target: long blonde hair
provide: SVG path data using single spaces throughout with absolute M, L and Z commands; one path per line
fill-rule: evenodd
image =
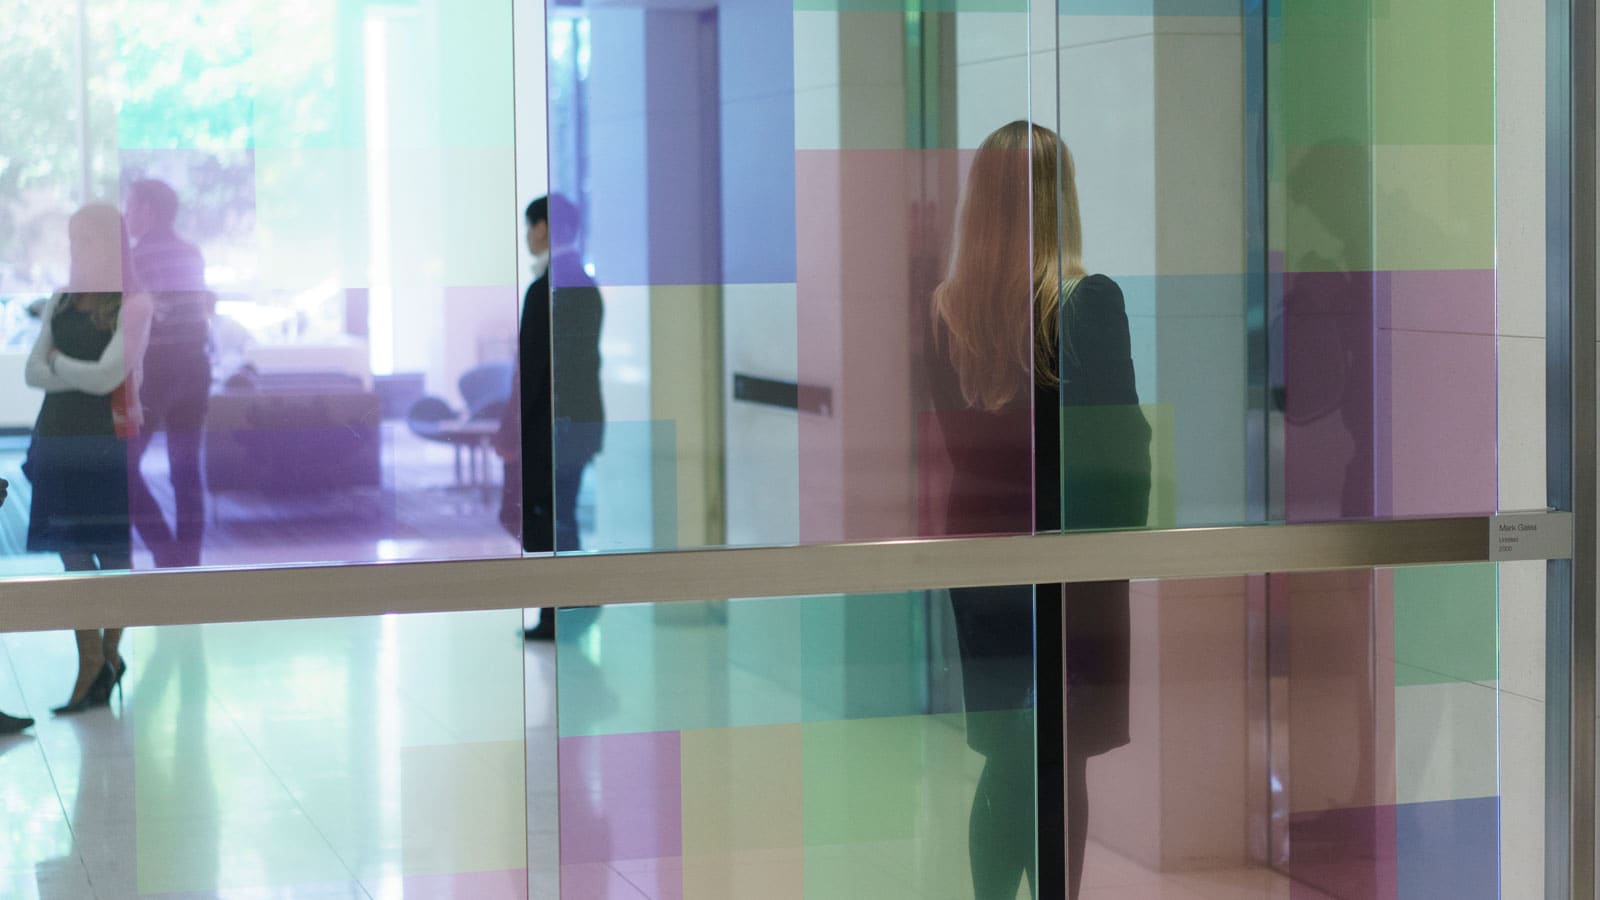
M 1084 276 L 1081 225 L 1072 154 L 1053 130 L 1020 119 L 1001 127 L 983 141 L 972 164 L 961 210 L 956 250 L 949 276 L 933 293 L 934 321 L 943 326 L 949 358 L 959 377 L 963 397 L 970 406 L 991 411 L 1007 406 L 1029 384 L 1053 385 L 1059 382 L 1056 358 L 1061 301 Z M 1031 246 L 1031 261 L 1021 256 Z M 1026 296 L 1033 301 L 1025 308 L 1021 299 Z

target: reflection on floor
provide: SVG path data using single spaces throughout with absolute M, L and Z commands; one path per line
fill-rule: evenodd
M 32 734 L 0 742 L 0 897 L 49 900 L 133 898 L 470 898 L 486 900 L 557 897 L 555 662 L 551 645 L 523 645 L 516 612 L 134 630 L 124 646 L 130 665 L 126 694 L 107 708 L 69 719 L 51 719 L 48 709 L 64 700 L 74 671 L 72 640 L 63 632 L 0 637 L 0 708 L 41 719 Z M 1091 845 L 1085 880 L 1085 900 L 1179 900 L 1292 899 L 1288 882 L 1263 870 L 1155 874 L 1099 845 Z M 642 880 L 617 871 L 594 893 L 566 884 L 566 900 L 666 900 Z M 952 880 L 944 897 L 970 897 L 970 887 Z M 1299 886 L 1292 900 L 1313 900 L 1316 895 Z
M 125 695 L 108 709 L 52 720 L 48 708 L 64 701 L 75 667 L 71 638 L 61 633 L 4 636 L 0 664 L 0 708 L 40 719 L 32 734 L 0 741 L 0 896 L 65 900 L 141 897 L 520 898 L 526 895 L 522 617 L 501 613 L 134 630 L 123 650 L 130 666 Z

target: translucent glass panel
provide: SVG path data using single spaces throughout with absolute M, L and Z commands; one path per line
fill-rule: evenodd
M 615 607 L 567 620 L 558 646 L 562 897 L 835 897 L 1013 897 L 1037 870 L 1041 896 L 1223 898 L 1507 897 L 1538 895 L 1543 862 L 1542 564 L 1457 566 L 1068 587 L 1066 606 L 1043 608 L 1038 652 L 1000 652 L 1013 609 L 1027 625 L 1032 587 Z M 995 827 L 1005 789 L 1038 790 L 1038 818 L 1008 812 L 1009 829 Z M 1056 628 L 1065 634 L 1065 661 L 1050 649 Z
M 960 599 L 965 625 L 958 622 L 947 593 L 817 597 L 609 608 L 588 626 L 581 611 L 562 610 L 558 624 L 562 897 L 782 897 L 864 895 L 887 897 L 963 896 L 975 877 L 985 878 L 996 895 L 1013 896 L 1035 864 L 1032 587 L 972 592 Z M 986 802 L 975 811 L 973 793 L 981 789 Z
M 751 896 L 1015 897 L 1032 869 L 1045 896 L 1067 896 L 1068 846 L 1083 833 L 1080 897 L 1323 898 L 1539 897 L 1543 878 L 1544 563 L 1513 563 L 1073 587 L 1035 621 L 1032 587 L 628 606 L 564 612 L 559 643 L 522 643 L 517 614 L 490 613 L 130 630 L 121 647 L 129 672 L 110 706 L 54 719 L 48 709 L 66 699 L 76 664 L 69 635 L 50 633 L 0 638 L 0 711 L 39 719 L 26 734 L 0 737 L 0 881 L 12 897 L 350 896 L 640 898 Z M 1054 633 L 1065 633 L 1066 660 L 1051 659 Z
M 1269 581 L 1274 860 L 1297 881 L 1332 897 L 1535 896 L 1542 893 L 1544 692 L 1522 676 L 1528 663 L 1542 666 L 1542 638 L 1519 623 L 1543 608 L 1542 591 L 1528 590 L 1530 570 L 1505 567 L 1497 600 L 1497 570 L 1489 565 L 1434 567 L 1363 573 L 1275 576 Z
M 93 0 L 74 7 L 32 2 L 0 68 L 9 74 L 0 221 L 0 384 L 0 470 L 18 496 L 0 520 L 4 572 L 47 572 L 98 540 L 73 530 L 83 516 L 128 527 L 93 564 L 111 568 L 494 556 L 530 549 L 639 550 L 1050 530 L 1480 512 L 1541 504 L 1540 435 L 1544 185 L 1528 176 L 1543 158 L 1543 81 L 1512 70 L 1543 52 L 1542 2 L 1396 11 L 1383 4 L 972 2 L 918 7 L 735 0 L 699 8 L 519 3 L 443 16 L 439 1 L 266 5 L 253 0 L 132 5 Z M 1052 362 L 1027 353 L 1047 280 L 1067 308 L 1119 307 L 1116 333 L 1067 334 L 1054 356 L 1124 341 L 1151 462 L 1143 516 L 1078 519 L 1039 501 L 1104 425 L 1049 383 Z M 1074 164 L 1055 212 L 1035 208 L 1047 191 L 1032 173 L 986 182 L 981 147 L 1029 118 L 1063 138 Z M 89 370 L 109 329 L 71 330 L 94 311 L 95 261 L 129 302 L 122 361 Z M 70 215 L 100 200 L 126 214 L 128 255 L 72 247 Z M 1048 389 L 1004 398 L 949 379 L 972 335 L 967 355 Z M 549 184 L 546 248 L 516 248 L 517 213 Z M 523 367 L 546 378 L 513 398 L 519 292 L 534 298 Z M 996 480 L 982 521 L 961 513 L 965 477 Z M 50 392 L 93 395 L 85 409 L 51 413 L 35 443 L 40 408 Z M 52 372 L 41 325 L 60 314 L 67 361 Z M 92 509 L 58 499 L 72 477 L 94 485 Z M 958 424 L 967 412 L 986 443 L 973 453 Z M 73 284 L 77 305 L 41 302 Z M 549 535 L 528 537 L 526 509 Z
M 1001 367 L 1025 350 L 1038 285 L 1055 278 L 1069 309 L 1099 305 L 1076 295 L 1081 274 L 1108 278 L 1127 324 L 1109 340 L 1126 341 L 1149 439 L 1148 526 L 1483 512 L 1497 508 L 1496 412 L 1504 380 L 1517 408 L 1541 405 L 1542 387 L 1496 370 L 1497 319 L 1524 321 L 1543 295 L 1519 291 L 1496 307 L 1496 21 L 1492 3 L 1452 12 L 1444 30 L 1430 11 L 1395 11 L 1382 4 L 994 3 L 902 8 L 732 1 L 703 9 L 551 7 L 551 190 L 571 201 L 552 272 L 555 402 L 568 395 L 570 430 L 554 432 L 555 512 L 576 536 L 565 549 L 605 550 L 852 540 L 1061 527 L 1028 517 L 1038 498 L 1021 489 L 1001 520 L 974 529 L 947 516 L 952 462 L 939 370 L 977 326 L 1004 336 L 966 349 Z M 999 196 L 981 180 L 980 148 L 1009 122 L 1031 120 L 1062 136 L 1073 163 L 1060 213 L 1044 227 L 1027 212 L 1048 188 L 1019 173 Z M 1040 447 L 1041 421 L 988 419 L 996 444 Z M 1505 239 L 1498 255 L 1520 271 L 1542 272 L 1537 245 Z M 1508 201 L 1501 233 L 1542 228 L 1543 209 Z M 968 299 L 991 312 L 950 332 L 949 296 Z M 968 207 L 987 208 L 1016 233 L 967 227 Z M 1542 83 L 1509 84 L 1508 102 L 1542 106 Z M 999 405 L 965 391 L 954 400 L 969 410 Z M 962 263 L 964 249 L 995 262 L 985 273 Z
M 1272 288 L 1269 327 L 1281 346 L 1282 368 L 1273 367 L 1273 392 L 1282 401 L 1282 514 L 1291 520 L 1477 512 L 1496 509 L 1496 125 L 1495 3 L 1385 5 L 1357 1 L 1337 4 L 1283 4 L 1268 15 L 1268 66 L 1269 241 Z M 1515 335 L 1543 297 L 1518 285 L 1501 298 L 1501 315 Z M 1543 84 L 1512 80 L 1500 103 L 1543 109 Z M 1542 221 L 1543 210 L 1513 205 L 1499 227 L 1511 233 Z M 1506 262 L 1542 272 L 1542 250 L 1508 241 Z M 1543 405 L 1542 392 L 1519 377 L 1516 404 Z M 1515 15 L 1543 22 L 1543 4 L 1522 4 Z
M 13 501 L 0 516 L 0 565 L 5 573 L 60 570 L 59 553 L 93 553 L 102 568 L 134 568 L 505 555 L 517 549 L 496 520 L 499 466 L 492 449 L 516 351 L 516 182 L 509 3 L 448 12 L 437 2 L 41 2 L 10 6 L 11 38 L 0 54 L 5 83 L 0 157 L 0 475 L 14 483 Z M 86 520 L 121 534 L 89 535 Z
M 1153 426 L 1155 473 L 1151 525 L 1259 522 L 1267 515 L 1266 434 L 1259 412 L 1262 371 L 1269 350 L 1260 321 L 1265 298 L 1259 134 L 1273 124 L 1261 112 L 1269 86 L 1260 71 L 1263 4 L 1198 2 L 1113 3 L 1066 0 L 1035 4 L 1033 115 L 1062 134 L 1077 163 L 1084 265 L 1115 280 L 1125 299 L 1139 395 Z
M 599 415 L 595 384 L 603 401 L 603 444 L 568 511 L 558 495 L 556 517 L 578 520 L 583 549 L 627 549 L 872 539 L 927 533 L 928 508 L 919 467 L 933 429 L 925 356 L 933 343 L 928 298 L 946 272 L 963 181 L 981 139 L 960 130 L 958 112 L 977 103 L 959 93 L 954 67 L 967 41 L 991 54 L 1026 54 L 1029 16 L 1022 4 L 978 4 L 912 13 L 879 4 L 794 4 L 733 0 L 693 11 L 648 4 L 619 8 L 578 4 L 550 8 L 551 190 L 569 200 L 570 225 L 552 208 L 552 261 L 555 404 L 570 396 L 572 433 L 563 437 L 558 407 L 553 464 L 557 487 L 583 469 L 597 443 L 581 424 Z M 988 95 L 995 127 L 1027 115 L 1026 79 L 1001 80 Z M 1018 507 L 1001 530 L 1030 531 L 1032 501 L 1024 482 Z M 596 284 L 605 314 L 599 335 L 582 329 Z M 1002 189 L 1027 220 L 1026 176 Z M 1026 456 L 1029 428 L 1025 395 L 1012 444 Z M 1025 280 L 1003 300 L 1025 314 L 1030 292 Z M 1022 270 L 1029 264 L 1025 239 L 1001 252 Z

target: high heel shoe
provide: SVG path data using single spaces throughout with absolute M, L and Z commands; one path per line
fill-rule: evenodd
M 107 660 L 107 667 L 110 671 L 111 676 L 108 681 L 102 677 L 98 677 L 91 687 L 90 694 L 96 701 L 96 705 L 109 705 L 112 692 L 114 688 L 121 699 L 121 691 L 120 684 L 127 670 L 127 664 L 124 658 L 118 654 L 115 658 L 115 662 Z
M 111 663 L 106 662 L 82 697 L 71 701 L 67 704 L 53 709 L 53 714 L 60 716 L 77 714 L 96 707 L 108 705 L 111 689 L 117 677 Z
M 33 725 L 34 719 L 26 717 L 15 717 L 0 711 L 0 735 L 8 735 L 17 734 Z

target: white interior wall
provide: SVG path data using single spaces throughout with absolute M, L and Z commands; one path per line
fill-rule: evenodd
M 726 540 L 729 545 L 791 545 L 799 542 L 799 424 L 796 412 L 732 399 L 732 380 L 734 372 L 788 382 L 798 379 L 798 350 L 796 336 L 796 289 L 794 284 L 736 284 L 723 287 L 723 306 L 726 431 L 725 481 L 726 485 Z
M 547 83 L 545 41 L 546 29 L 544 3 L 540 0 L 513 0 L 516 174 L 516 208 L 510 211 L 509 227 L 521 231 L 523 223 L 523 211 L 530 202 L 548 191 Z M 519 295 L 532 280 L 531 271 L 532 260 L 524 241 L 517 241 L 517 270 L 519 274 Z
M 367 102 L 385 107 L 379 119 L 368 109 L 368 125 L 386 124 L 385 133 L 368 135 L 368 161 L 380 159 L 387 176 L 369 183 L 371 191 L 384 191 L 381 204 L 369 204 L 369 216 L 384 213 L 382 227 L 372 229 L 372 239 L 385 243 L 375 258 L 385 260 L 379 276 L 392 296 L 391 350 L 394 372 L 423 372 L 427 391 L 459 407 L 458 377 L 482 362 L 508 359 L 514 352 L 520 274 L 520 217 L 505 202 L 524 164 L 491 134 L 449 138 L 451 74 L 444 66 L 458 64 L 464 41 L 477 42 L 500 14 L 478 11 L 479 19 L 441 23 L 444 12 L 437 0 L 429 0 L 413 9 L 369 11 L 369 23 L 377 25 L 385 41 L 380 66 L 368 59 L 368 75 L 381 73 L 382 83 L 368 85 Z M 543 97 L 543 6 L 515 9 L 516 35 L 498 47 L 485 47 L 472 77 L 495 78 L 499 72 L 536 73 L 536 83 L 519 87 L 519 114 L 524 96 Z M 535 156 L 542 191 L 545 125 L 541 103 L 535 116 L 518 115 L 515 124 L 519 154 Z M 536 58 L 536 66 L 514 66 L 514 56 Z M 502 211 L 491 219 L 480 218 L 485 209 Z
M 1539 509 L 1547 503 L 1545 453 L 1546 262 L 1545 193 L 1546 164 L 1545 43 L 1546 3 L 1542 0 L 1497 0 L 1496 8 L 1496 219 L 1499 502 L 1502 509 Z M 1541 562 L 1500 564 L 1500 650 L 1499 719 L 1502 885 L 1515 886 L 1516 896 L 1544 896 L 1544 826 L 1545 640 L 1546 566 Z
M 732 380 L 735 372 L 787 382 L 798 380 L 797 287 L 792 284 L 728 284 L 723 287 L 723 358 L 725 378 L 725 464 L 726 541 L 731 545 L 783 545 L 799 543 L 800 475 L 799 418 L 794 412 L 732 399 Z M 841 143 L 840 14 L 831 11 L 797 10 L 793 13 L 795 150 L 834 150 Z

